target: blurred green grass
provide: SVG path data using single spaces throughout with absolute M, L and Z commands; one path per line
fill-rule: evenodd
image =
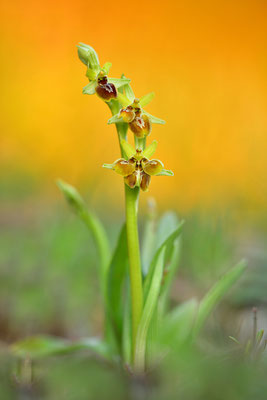
M 185 216 L 180 267 L 172 292 L 172 305 L 194 297 L 200 298 L 225 271 L 243 257 L 248 259 L 249 268 L 244 277 L 227 296 L 223 303 L 211 318 L 203 332 L 203 345 L 202 351 L 183 349 L 181 355 L 174 352 L 173 357 L 167 359 L 160 370 L 152 372 L 145 387 L 139 382 L 129 382 L 120 371 L 114 370 L 85 353 L 46 360 L 35 366 L 35 373 L 37 377 L 37 387 L 23 393 L 24 398 L 34 398 L 79 400 L 101 398 L 130 399 L 134 398 L 173 399 L 178 395 L 185 400 L 210 399 L 263 399 L 266 385 L 262 376 L 266 368 L 266 359 L 260 366 L 244 363 L 242 359 L 227 357 L 232 345 L 229 341 L 228 335 L 248 337 L 251 333 L 251 306 L 259 306 L 259 328 L 264 328 L 266 308 L 267 275 L 266 270 L 267 251 L 265 246 L 266 232 L 264 223 L 244 218 L 238 218 L 229 210 L 224 214 L 214 211 L 195 211 Z M 0 217 L 0 336 L 1 344 L 0 357 L 2 366 L 0 372 L 0 387 L 6 399 L 18 398 L 12 377 L 15 367 L 14 360 L 6 353 L 5 344 L 33 334 L 46 333 L 73 339 L 102 334 L 103 310 L 98 282 L 98 264 L 97 253 L 86 227 L 72 214 L 59 193 L 56 201 L 42 200 L 37 196 L 30 197 L 31 187 L 30 183 L 21 197 L 12 191 L 1 200 Z M 113 247 L 124 217 L 118 218 L 118 210 L 104 210 L 100 207 L 97 211 L 107 229 Z M 244 322 L 245 330 L 240 328 Z M 203 359 L 203 349 L 206 355 Z

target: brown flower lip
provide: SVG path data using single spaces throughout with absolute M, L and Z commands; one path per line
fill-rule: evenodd
M 108 102 L 113 99 L 116 98 L 117 98 L 117 90 L 114 84 L 113 83 L 109 83 L 108 80 L 107 76 L 100 76 L 102 77 L 98 77 L 97 84 L 95 90 L 98 96 L 104 100 L 104 101 Z
M 144 191 L 147 191 L 151 180 L 151 176 L 159 174 L 163 168 L 163 164 L 158 160 L 149 160 L 141 155 L 143 150 L 137 149 L 135 155 L 128 160 L 122 159 L 122 158 L 118 160 L 113 164 L 113 168 L 115 172 L 124 177 L 125 183 L 131 188 L 138 186 Z

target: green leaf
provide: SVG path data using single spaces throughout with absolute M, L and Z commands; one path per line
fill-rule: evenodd
M 57 180 L 57 184 L 59 188 L 64 195 L 67 201 L 87 227 L 92 235 L 99 253 L 100 259 L 100 283 L 104 299 L 107 297 L 105 292 L 108 266 L 110 261 L 110 248 L 109 243 L 104 227 L 100 221 L 92 212 L 88 211 L 82 198 L 76 189 L 72 186 L 61 180 Z
M 146 299 L 152 280 L 154 273 L 155 266 L 156 266 L 159 255 L 164 247 L 166 246 L 167 250 L 168 250 L 165 255 L 169 257 L 169 250 L 172 246 L 174 242 L 179 236 L 182 230 L 182 227 L 184 223 L 184 221 L 182 221 L 179 225 L 173 232 L 169 234 L 165 240 L 160 244 L 153 258 L 150 266 L 149 271 L 146 277 L 144 285 L 144 298 Z M 164 260 L 167 261 L 167 258 Z
M 150 114 L 146 111 L 143 110 L 143 113 L 146 114 L 149 118 L 151 122 L 151 123 L 158 124 L 165 124 L 166 122 L 162 119 L 156 117 Z
M 11 345 L 10 348 L 11 352 L 17 357 L 22 358 L 39 359 L 45 357 L 67 354 L 81 350 L 91 350 L 95 353 L 104 357 L 110 358 L 109 351 L 107 345 L 98 338 L 88 338 L 73 342 L 71 341 L 46 335 L 38 335 L 36 336 L 30 337 L 19 341 Z
M 131 323 L 131 305 L 130 288 L 130 284 L 129 280 L 127 280 L 126 285 L 126 298 L 124 302 L 123 321 L 122 345 L 122 351 L 124 364 L 131 365 L 132 359 L 132 344 Z
M 143 311 L 139 326 L 137 333 L 136 342 L 134 361 L 135 368 L 141 371 L 144 369 L 146 352 L 146 340 L 149 327 L 154 311 L 156 307 L 159 295 L 163 272 L 165 251 L 165 247 L 162 247 L 159 252 L 151 280 L 150 285 L 148 289 Z
M 198 304 L 195 298 L 185 302 L 173 309 L 170 313 L 166 315 L 159 327 L 159 338 L 158 340 L 160 345 L 169 351 L 182 345 L 189 339 L 197 313 L 198 308 Z
M 91 95 L 95 94 L 96 82 L 97 81 L 91 81 L 90 83 L 86 85 L 83 89 L 83 94 L 86 94 Z
M 126 274 L 128 270 L 128 256 L 127 239 L 126 228 L 125 223 L 122 228 L 118 239 L 117 244 L 112 257 L 109 269 L 108 280 L 107 295 L 108 293 L 108 311 L 109 315 L 116 339 L 120 349 L 122 341 L 122 329 L 123 313 L 124 305 L 123 290 L 125 279 Z
M 153 156 L 156 150 L 158 143 L 155 139 L 143 152 L 143 156 L 149 159 Z
M 139 99 L 139 103 L 141 107 L 144 107 L 152 101 L 155 96 L 155 94 L 156 93 L 153 92 L 149 93 Z
M 173 171 L 164 169 L 162 169 L 162 171 L 158 174 L 155 176 L 174 176 L 174 175 Z
M 108 78 L 108 82 L 111 83 L 112 83 L 117 87 L 115 88 L 119 88 L 123 86 L 128 84 L 130 81 L 130 79 L 124 78 Z
M 213 310 L 221 300 L 226 293 L 241 276 L 246 268 L 246 261 L 241 261 L 221 278 L 209 291 L 200 302 L 199 310 L 198 314 L 194 328 L 193 335 L 195 336 L 198 334 L 207 318 Z

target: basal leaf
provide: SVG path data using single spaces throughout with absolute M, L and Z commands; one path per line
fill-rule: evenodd
M 195 337 L 199 333 L 204 323 L 212 311 L 221 300 L 226 293 L 242 275 L 246 267 L 246 261 L 241 261 L 221 278 L 209 291 L 200 302 L 199 310 L 193 332 Z
M 154 311 L 156 307 L 160 291 L 160 287 L 162 278 L 164 263 L 165 247 L 163 246 L 160 250 L 158 255 L 151 279 L 151 283 L 148 289 L 143 311 L 139 326 L 137 333 L 134 360 L 134 364 L 137 370 L 143 370 L 145 364 L 146 344 L 146 340 L 149 327 Z
M 127 241 L 126 228 L 125 223 L 121 230 L 117 244 L 112 257 L 109 269 L 108 278 L 108 288 L 107 286 L 108 303 L 107 305 L 110 319 L 113 327 L 114 332 L 118 342 L 119 346 L 121 346 L 122 336 L 122 328 L 124 304 L 123 289 L 124 284 L 126 275 L 128 268 L 128 254 Z

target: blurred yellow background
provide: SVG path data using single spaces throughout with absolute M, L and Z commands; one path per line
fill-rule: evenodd
M 182 1 L 107 2 L 72 1 L 12 1 L 2 0 L 0 28 L 1 36 L 1 102 L 0 173 L 1 179 L 12 179 L 17 175 L 31 175 L 49 194 L 54 192 L 54 179 L 60 177 L 73 184 L 90 186 L 96 199 L 105 191 L 105 196 L 112 196 L 115 203 L 116 192 L 122 190 L 122 182 L 118 176 L 101 168 L 102 162 L 112 162 L 120 155 L 114 126 L 106 126 L 110 111 L 97 97 L 82 95 L 82 89 L 87 83 L 85 66 L 79 61 L 75 46 L 81 41 L 93 46 L 99 54 L 101 64 L 109 60 L 113 63 L 110 76 L 119 77 L 122 72 L 131 80 L 137 98 L 153 90 L 157 96 L 146 109 L 151 113 L 166 120 L 166 126 L 154 126 L 149 141 L 157 139 L 159 144 L 156 156 L 175 172 L 174 178 L 162 177 L 153 179 L 150 193 L 168 205 L 176 205 L 181 209 L 189 209 L 199 204 L 224 206 L 234 203 L 247 209 L 260 210 L 265 206 L 267 190 L 266 172 L 267 168 L 266 146 L 267 142 L 267 23 L 267 4 L 266 0 Z

